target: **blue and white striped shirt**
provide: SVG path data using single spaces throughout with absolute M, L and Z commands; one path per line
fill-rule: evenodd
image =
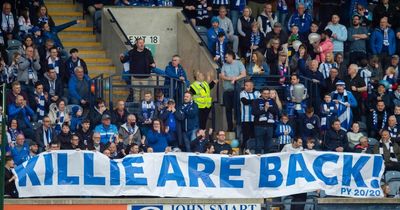
M 217 5 L 229 5 L 229 0 L 213 0 L 213 4 L 214 6 Z
M 249 105 L 244 105 L 241 101 L 241 122 L 254 122 L 254 116 L 252 115 L 252 111 L 251 104 Z M 260 97 L 260 95 L 259 91 L 249 92 L 247 92 L 243 90 L 240 94 L 240 99 L 243 98 L 247 99 L 248 100 L 254 100 Z
M 292 127 L 288 124 L 279 123 L 276 128 L 276 129 L 275 133 L 278 139 L 280 144 L 290 144 L 292 139 L 293 134 L 293 130 Z M 286 131 L 288 132 L 288 135 L 284 135 L 285 130 Z

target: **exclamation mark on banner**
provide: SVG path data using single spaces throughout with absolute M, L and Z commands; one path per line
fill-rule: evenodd
M 374 162 L 373 166 L 372 175 L 373 180 L 371 182 L 371 186 L 374 188 L 380 188 L 380 183 L 379 185 L 380 179 L 379 175 L 382 168 L 383 163 L 383 159 L 382 156 L 375 156 L 374 158 Z

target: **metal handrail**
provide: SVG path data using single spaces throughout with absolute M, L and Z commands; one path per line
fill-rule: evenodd
M 110 15 L 112 19 L 110 21 L 111 23 L 115 23 L 117 26 L 119 30 L 123 35 L 126 40 L 125 45 L 128 45 L 132 47 L 133 48 L 134 46 L 130 40 L 127 35 L 124 31 L 119 23 L 116 19 L 114 15 L 113 14 L 110 9 L 107 9 L 107 11 Z

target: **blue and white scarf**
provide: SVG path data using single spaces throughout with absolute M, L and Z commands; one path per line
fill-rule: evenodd
M 389 46 L 389 39 L 388 32 L 389 28 L 385 28 L 387 29 L 382 29 L 383 31 L 383 45 L 387 47 Z
M 222 63 L 225 63 L 225 46 L 224 42 L 217 41 L 216 44 L 216 56 L 220 56 L 219 57 Z
M 260 44 L 261 38 L 260 33 L 258 32 L 254 33 L 254 31 L 251 35 L 251 39 L 250 39 L 252 47 L 253 46 L 258 46 Z
M 373 114 L 372 112 L 373 118 L 373 124 L 374 128 L 379 130 L 384 128 L 387 121 L 387 113 L 385 110 L 384 113 L 382 121 L 382 124 L 380 128 L 376 127 L 378 126 L 378 114 L 376 110 L 373 110 Z
M 398 160 L 395 153 L 394 152 L 393 145 L 390 139 L 389 141 L 389 148 L 387 148 L 389 151 L 390 155 L 389 160 L 390 158 L 390 161 L 394 162 L 398 162 Z M 379 144 L 379 152 L 382 156 L 384 159 L 384 154 L 383 147 L 385 143 L 384 144 L 382 139 Z
M 48 59 L 48 68 L 50 69 L 54 69 L 56 72 L 58 76 L 60 73 L 60 61 L 58 57 L 55 58 L 57 59 L 53 60 L 50 56 Z
M 154 115 L 155 109 L 155 105 L 153 101 L 149 102 L 149 103 L 145 101 L 143 101 L 142 104 L 141 109 L 142 107 L 142 116 L 143 116 L 145 120 L 152 119 Z
M 40 94 L 38 94 L 35 90 L 34 95 L 35 93 L 35 98 L 37 98 L 36 104 L 37 108 L 36 111 L 38 119 L 38 123 L 39 121 L 40 123 L 45 115 L 45 103 L 46 101 L 45 96 L 43 92 Z
M 334 91 L 333 95 L 334 95 L 333 99 L 337 99 L 339 102 L 337 109 L 338 111 L 338 118 L 341 123 L 341 129 L 345 131 L 346 131 L 350 128 L 352 121 L 352 115 L 351 108 L 344 105 L 346 104 L 343 103 L 348 103 L 348 95 L 346 89 L 343 94 L 343 95 L 340 94 L 336 91 Z
M 38 19 L 39 25 L 43 23 L 48 23 L 49 21 L 49 17 L 47 16 L 42 16 L 44 17 L 39 17 Z

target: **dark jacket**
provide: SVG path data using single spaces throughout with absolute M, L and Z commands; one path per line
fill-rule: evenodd
M 176 112 L 175 115 L 179 121 L 180 120 L 182 123 L 182 127 L 183 131 L 190 131 L 195 130 L 199 128 L 198 108 L 198 105 L 192 101 L 190 103 L 182 105 Z
M 36 129 L 35 136 L 36 136 L 35 140 L 38 145 L 38 147 L 43 149 L 44 151 L 45 149 L 45 143 L 46 139 L 44 137 L 44 132 L 43 127 L 38 127 L 40 128 Z M 55 130 L 53 128 L 49 128 L 50 134 L 50 142 L 47 143 L 49 143 L 53 140 L 55 139 L 56 135 L 57 135 Z
M 65 149 L 68 148 L 72 137 L 72 134 L 70 132 L 66 134 L 62 132 L 61 133 L 57 135 L 56 139 L 61 143 L 61 149 Z
M 324 143 L 325 143 L 325 149 L 328 151 L 336 151 L 336 148 L 341 147 L 343 147 L 345 152 L 349 150 L 349 145 L 347 137 L 347 133 L 344 131 L 343 130 L 335 131 L 332 128 L 326 132 Z
M 84 72 L 84 74 L 88 75 L 88 71 L 86 63 L 83 59 L 79 58 L 75 63 L 72 59 L 72 57 L 70 57 L 64 62 L 65 76 L 67 81 L 69 81 L 69 79 L 73 74 L 74 76 L 74 70 L 77 66 L 81 66 L 83 68 Z
M 122 58 L 121 61 L 122 63 L 129 62 L 130 68 L 130 73 L 133 74 L 151 74 L 151 68 L 153 67 L 149 66 L 154 63 L 154 60 L 151 51 L 146 48 L 144 48 L 143 52 L 138 52 L 137 49 L 136 44 L 135 47 L 129 51 L 128 50 L 128 55 L 124 56 L 123 60 Z M 141 57 L 140 53 L 144 53 L 145 61 L 145 68 L 143 69 L 134 69 L 136 68 L 135 64 L 139 58 L 140 60 L 141 58 Z
M 92 141 L 93 132 L 90 128 L 87 132 L 85 132 L 80 127 L 76 133 L 78 136 L 80 140 L 79 142 L 82 148 L 87 149 L 88 149 L 90 145 L 93 145 L 93 139 Z
M 18 198 L 18 192 L 16 188 L 15 181 L 16 180 L 14 180 L 10 182 L 9 181 L 14 175 L 12 171 L 5 168 L 4 181 L 5 187 L 4 191 L 5 195 L 9 195 L 13 198 Z M 3 165 L 2 167 L 4 167 Z
M 11 32 L 12 33 L 14 38 L 17 38 L 18 37 L 19 27 L 18 21 L 18 17 L 15 13 L 11 14 L 13 15 L 14 26 L 12 30 L 8 32 Z M 4 36 L 4 40 L 7 40 L 6 35 L 7 31 L 4 31 L 1 27 L 2 35 Z M 3 19 L 2 21 L 3 14 L 2 16 L 2 11 L 0 14 L 0 26 L 1 26 Z
M 63 97 L 64 93 L 64 91 L 63 84 L 61 79 L 57 77 L 55 81 L 55 93 L 54 95 L 50 95 L 50 80 L 47 74 L 48 73 L 45 73 L 43 79 L 42 77 L 41 83 L 43 84 L 44 92 L 48 93 L 49 95 L 49 101 L 52 96 L 58 96 L 58 98 L 59 98 Z
M 126 123 L 127 119 L 127 117 L 129 113 L 126 109 L 124 110 L 123 115 L 120 115 L 116 109 L 114 109 L 111 114 L 111 123 L 117 126 L 118 130 L 122 124 Z
M 254 116 L 254 125 L 260 126 L 264 126 L 268 125 L 273 126 L 277 117 L 279 110 L 274 100 L 266 100 L 262 98 L 257 98 L 259 99 L 253 100 L 252 109 L 252 113 Z M 271 107 L 270 106 L 266 112 L 265 110 L 265 103 L 268 102 Z M 266 117 L 267 120 L 264 120 L 260 121 L 261 116 L 262 117 Z

